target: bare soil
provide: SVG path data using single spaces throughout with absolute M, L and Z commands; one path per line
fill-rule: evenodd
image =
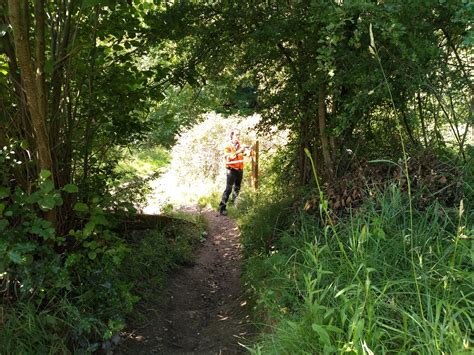
M 239 229 L 231 218 L 220 216 L 214 211 L 205 211 L 204 214 L 208 221 L 209 230 L 206 240 L 198 251 L 194 263 L 184 267 L 171 276 L 168 287 L 163 294 L 156 296 L 162 301 L 151 304 L 141 304 L 149 313 L 148 322 L 143 326 L 132 326 L 122 335 L 126 338 L 114 353 L 121 354 L 235 354 L 247 352 L 242 344 L 247 344 L 251 331 L 251 327 L 246 310 L 246 302 L 242 295 L 240 280 L 241 268 L 241 246 L 239 242 Z

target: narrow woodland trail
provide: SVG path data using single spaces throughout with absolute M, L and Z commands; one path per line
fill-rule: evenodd
M 245 343 L 251 328 L 245 308 L 245 301 L 242 297 L 240 284 L 241 258 L 238 227 L 232 219 L 218 215 L 215 211 L 205 211 L 204 214 L 208 221 L 209 230 L 207 238 L 197 253 L 195 263 L 180 270 L 172 275 L 162 301 L 159 305 L 145 305 L 149 312 L 149 319 L 145 327 L 138 329 L 130 329 L 124 342 L 115 353 L 122 354 L 230 354 L 245 353 L 245 348 L 238 343 Z

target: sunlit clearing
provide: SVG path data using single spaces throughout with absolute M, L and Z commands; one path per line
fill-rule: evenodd
M 202 198 L 216 194 L 220 195 L 225 186 L 225 180 L 226 172 L 224 163 L 223 148 L 229 140 L 229 132 L 234 128 L 239 128 L 241 132 L 241 143 L 250 147 L 259 139 L 261 150 L 270 153 L 275 146 L 284 144 L 286 140 L 286 135 L 281 139 L 272 135 L 272 139 L 265 139 L 257 135 L 256 126 L 261 118 L 256 114 L 247 117 L 235 116 L 227 117 L 214 113 L 208 113 L 203 116 L 202 122 L 184 131 L 178 136 L 177 143 L 171 151 L 171 161 L 165 173 L 151 183 L 152 190 L 143 209 L 143 213 L 154 214 L 160 213 L 169 206 L 177 207 L 197 204 Z M 250 159 L 246 159 L 245 171 L 249 171 Z M 248 172 L 243 179 L 249 179 Z M 249 185 L 244 181 L 244 187 Z

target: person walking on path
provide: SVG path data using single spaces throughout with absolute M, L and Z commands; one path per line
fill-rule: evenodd
M 228 200 L 232 193 L 231 203 L 234 203 L 240 191 L 243 174 L 244 161 L 243 158 L 248 148 L 240 145 L 240 131 L 237 129 L 233 129 L 230 133 L 230 142 L 225 146 L 224 151 L 225 162 L 227 171 L 226 182 L 226 187 L 223 193 L 221 201 L 219 205 L 219 211 L 221 215 L 227 215 L 227 211 L 226 209 Z

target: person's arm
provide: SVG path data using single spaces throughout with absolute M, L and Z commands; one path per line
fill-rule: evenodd
M 226 161 L 229 161 L 236 158 L 237 153 L 234 153 L 232 149 L 228 144 L 224 149 L 224 154 Z
M 237 150 L 236 154 L 243 153 L 245 155 L 249 155 L 250 151 L 250 148 L 245 145 L 243 145 L 238 149 L 240 150 Z

